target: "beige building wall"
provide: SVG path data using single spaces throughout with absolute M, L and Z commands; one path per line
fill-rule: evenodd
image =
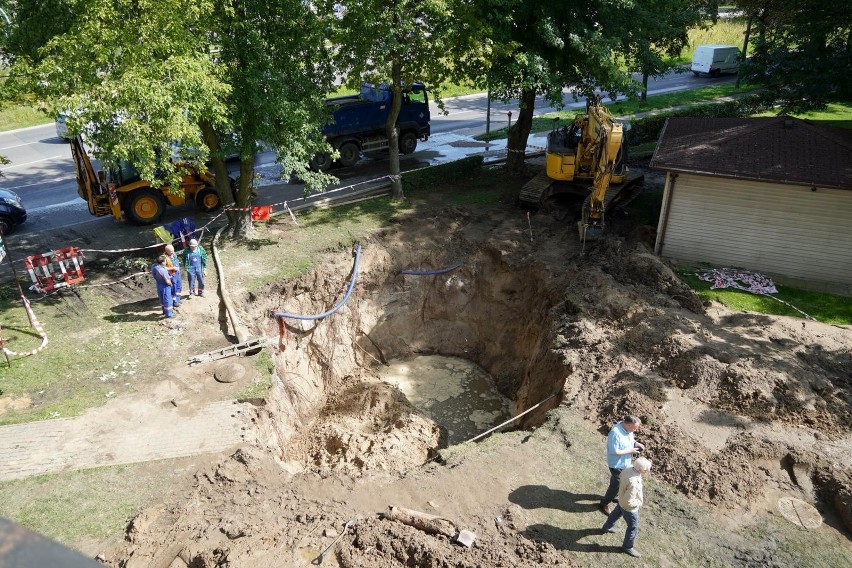
M 735 267 L 766 273 L 791 282 L 810 284 L 814 287 L 852 293 L 852 191 L 792 185 L 669 172 L 667 176 L 655 252 L 678 263 L 709 263 L 718 267 Z

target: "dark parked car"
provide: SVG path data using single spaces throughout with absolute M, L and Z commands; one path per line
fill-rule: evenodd
M 16 226 L 25 222 L 27 218 L 27 213 L 18 195 L 11 191 L 0 188 L 0 230 L 4 234 L 9 234 Z

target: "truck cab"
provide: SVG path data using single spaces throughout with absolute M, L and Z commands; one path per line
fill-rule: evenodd
M 322 128 L 328 142 L 340 155 L 338 163 L 343 166 L 352 166 L 359 161 L 362 153 L 389 149 L 385 127 L 391 107 L 393 91 L 389 84 L 372 85 L 364 83 L 358 95 L 329 98 L 325 101 L 331 111 L 329 122 Z M 427 141 L 430 134 L 430 117 L 428 93 L 424 83 L 415 82 L 403 88 L 401 105 L 397 123 L 399 127 L 399 151 L 403 154 L 414 153 L 419 141 Z M 317 154 L 311 162 L 312 169 L 323 171 L 331 167 L 333 162 L 329 154 Z

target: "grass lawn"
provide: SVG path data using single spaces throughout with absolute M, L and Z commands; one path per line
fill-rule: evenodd
M 737 89 L 733 83 L 720 83 L 697 89 L 681 91 L 656 95 L 649 95 L 646 102 L 641 102 L 638 98 L 614 102 L 604 103 L 615 117 L 630 117 L 635 114 L 657 110 L 710 101 L 725 97 L 742 94 L 752 91 L 752 86 L 744 85 Z M 534 117 L 531 132 L 545 132 L 553 129 L 553 119 L 558 117 L 560 126 L 568 123 L 573 120 L 576 114 L 584 112 L 583 109 L 573 109 L 550 113 Z M 496 130 L 492 130 L 489 136 L 481 135 L 474 137 L 483 141 L 507 138 L 508 127 Z
M 821 123 L 834 126 L 846 128 L 852 128 L 852 103 L 830 103 L 825 110 L 811 111 L 805 113 L 793 115 L 799 118 L 809 120 L 816 123 Z M 772 111 L 755 115 L 758 116 L 776 116 Z
M 772 299 L 773 297 L 791 304 L 822 323 L 845 325 L 852 325 L 852 298 L 777 285 L 779 292 L 770 297 L 733 289 L 710 290 L 711 284 L 698 278 L 695 274 L 695 270 L 681 270 L 680 275 L 703 300 L 717 301 L 732 310 L 756 312 L 765 314 L 803 317 L 799 312 L 780 302 Z
M 54 121 L 43 112 L 27 106 L 17 105 L 0 109 L 0 131 L 4 131 L 51 123 Z

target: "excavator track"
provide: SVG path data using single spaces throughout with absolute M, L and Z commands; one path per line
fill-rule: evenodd
M 531 179 L 523 186 L 519 196 L 519 203 L 524 206 L 537 208 L 541 206 L 542 202 L 542 198 L 547 190 L 554 184 L 554 180 L 549 177 L 545 170 Z

